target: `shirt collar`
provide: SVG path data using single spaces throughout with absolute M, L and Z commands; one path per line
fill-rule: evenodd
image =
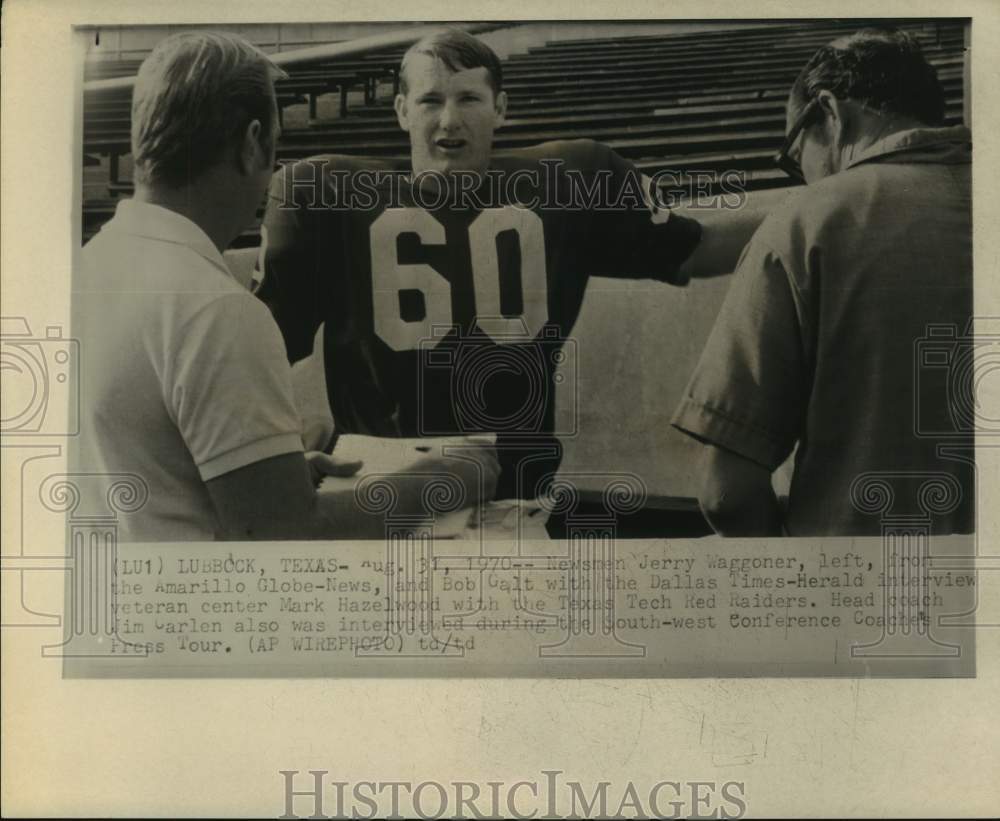
M 222 255 L 203 229 L 190 219 L 178 213 L 158 205 L 133 199 L 127 199 L 119 202 L 113 219 L 105 226 L 105 230 L 113 230 L 160 241 L 182 245 L 191 249 L 231 277 L 232 275 Z
M 924 128 L 910 129 L 894 133 L 870 146 L 850 161 L 848 168 L 867 162 L 877 161 L 910 163 L 918 162 L 952 164 L 971 163 L 971 132 L 965 125 L 939 128 Z M 897 159 L 895 155 L 904 155 Z

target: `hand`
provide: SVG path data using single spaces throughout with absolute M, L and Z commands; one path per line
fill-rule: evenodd
M 467 450 L 464 443 L 460 455 L 453 456 L 450 461 L 462 464 L 472 474 L 466 481 L 472 500 L 473 504 L 492 501 L 495 497 L 501 468 L 493 440 L 485 437 L 466 437 Z M 481 475 L 482 485 L 478 484 Z
M 363 465 L 362 460 L 346 461 L 319 451 L 310 451 L 305 454 L 310 470 L 313 486 L 318 487 L 326 476 L 339 477 L 350 477 L 356 474 Z
M 403 473 L 440 475 L 455 477 L 464 485 L 467 507 L 490 501 L 494 498 L 501 469 L 493 443 L 481 437 L 477 438 L 468 437 L 456 442 L 449 442 L 449 455 L 434 454 L 420 459 Z

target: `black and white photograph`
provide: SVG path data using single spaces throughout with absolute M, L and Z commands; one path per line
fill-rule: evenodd
M 619 533 L 640 536 L 878 536 L 885 514 L 925 516 L 931 533 L 972 533 L 974 508 L 971 167 L 970 111 L 965 93 L 968 18 L 660 23 L 507 23 L 290 27 L 250 25 L 243 30 L 94 29 L 87 37 L 83 107 L 82 259 L 73 295 L 81 353 L 81 467 L 87 472 L 141 476 L 149 500 L 121 520 L 123 541 L 382 537 L 385 518 L 364 509 L 364 477 L 374 471 L 397 499 L 394 515 L 420 516 L 437 495 L 478 522 L 525 520 L 538 534 L 565 536 L 559 493 L 573 493 L 581 510 L 621 516 Z M 601 494 L 619 473 L 642 498 L 628 513 L 608 509 Z M 892 512 L 873 503 L 874 485 L 897 496 Z
M 933 715 L 932 701 L 962 685 L 981 704 L 995 670 L 999 556 L 991 500 L 996 477 L 997 319 L 991 182 L 996 160 L 988 87 L 999 20 L 986 4 L 852 4 L 847 16 L 818 4 L 588 10 L 400 9 L 293 4 L 139 13 L 133 4 L 67 11 L 58 27 L 22 2 L 4 20 L 54 38 L 17 39 L 15 84 L 9 35 L 4 37 L 4 260 L 3 357 L 3 609 L 5 686 L 23 705 L 32 668 L 57 700 L 135 692 L 114 758 L 136 754 L 140 726 L 170 735 L 157 761 L 196 748 L 206 768 L 181 776 L 199 795 L 112 794 L 71 805 L 3 787 L 19 814 L 279 815 L 283 817 L 855 817 L 875 813 L 976 815 L 993 795 L 979 754 L 997 750 L 995 707 L 985 711 L 965 774 L 941 757 L 973 715 Z M 243 727 L 205 752 L 178 718 L 242 690 L 220 721 Z M 595 702 L 611 762 L 602 771 L 589 735 L 569 743 Z M 93 743 L 82 730 L 31 759 L 57 765 Z M 457 713 L 429 732 L 404 716 L 420 700 Z M 241 737 L 253 752 L 230 788 L 217 765 Z M 923 743 L 907 799 L 884 780 Z M 287 698 L 294 690 L 323 700 L 313 730 L 295 730 L 309 706 Z M 16 755 L 7 731 L 3 753 L 32 784 L 44 771 Z M 46 145 L 58 146 L 49 175 L 26 185 Z M 33 110 L 57 125 L 35 129 L 10 114 Z M 881 794 L 844 795 L 856 772 Z M 417 764 L 406 744 L 448 751 Z M 870 688 L 868 721 L 859 729 L 861 687 Z M 496 756 L 471 742 L 500 732 Z M 373 728 L 370 756 L 348 750 Z M 681 740 L 663 768 L 664 732 Z M 814 785 L 832 755 L 830 784 Z M 777 786 L 789 760 L 795 783 Z

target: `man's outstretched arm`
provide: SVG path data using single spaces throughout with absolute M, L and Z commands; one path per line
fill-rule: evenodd
M 780 507 L 772 486 L 771 473 L 762 466 L 735 453 L 712 445 L 705 445 L 701 463 L 701 482 L 698 494 L 700 507 L 708 522 L 719 535 L 753 537 L 782 536 L 782 516 Z
M 299 452 L 266 459 L 222 475 L 205 483 L 219 519 L 222 538 L 229 540 L 379 539 L 385 536 L 384 515 L 368 512 L 359 505 L 353 486 L 336 492 L 317 492 L 316 485 L 323 476 L 352 476 L 361 466 L 360 462 L 340 462 L 324 454 L 310 454 L 309 461 Z M 457 479 L 464 487 L 466 502 L 473 505 L 492 500 L 500 468 L 492 448 L 482 447 L 468 451 L 469 459 L 455 459 L 429 456 L 416 462 L 409 468 L 384 478 L 393 487 L 398 500 L 395 512 L 402 516 L 418 517 L 427 514 L 424 498 L 429 484 L 441 476 Z
M 739 209 L 680 207 L 673 209 L 673 213 L 696 220 L 701 224 L 702 234 L 698 245 L 680 267 L 680 272 L 688 278 L 704 278 L 730 274 L 734 271 L 744 248 L 765 217 L 787 197 L 789 192 L 783 189 L 749 193 Z

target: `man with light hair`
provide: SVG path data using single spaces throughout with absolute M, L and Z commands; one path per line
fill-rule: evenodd
M 358 509 L 352 493 L 317 494 L 316 485 L 323 474 L 352 475 L 360 464 L 340 465 L 321 453 L 306 459 L 283 340 L 266 307 L 235 281 L 221 254 L 254 218 L 274 169 L 279 124 L 273 82 L 282 73 L 263 53 L 236 35 L 193 31 L 168 37 L 153 50 L 140 69 L 133 94 L 132 123 L 135 193 L 84 249 L 74 296 L 74 330 L 82 355 L 80 469 L 92 474 L 135 474 L 149 487 L 148 503 L 121 522 L 123 541 L 374 537 L 384 535 L 383 521 Z M 469 502 L 489 493 L 497 470 L 489 449 L 479 449 L 471 461 L 431 460 L 394 479 L 399 512 L 417 513 L 429 476 L 448 472 L 464 485 Z

